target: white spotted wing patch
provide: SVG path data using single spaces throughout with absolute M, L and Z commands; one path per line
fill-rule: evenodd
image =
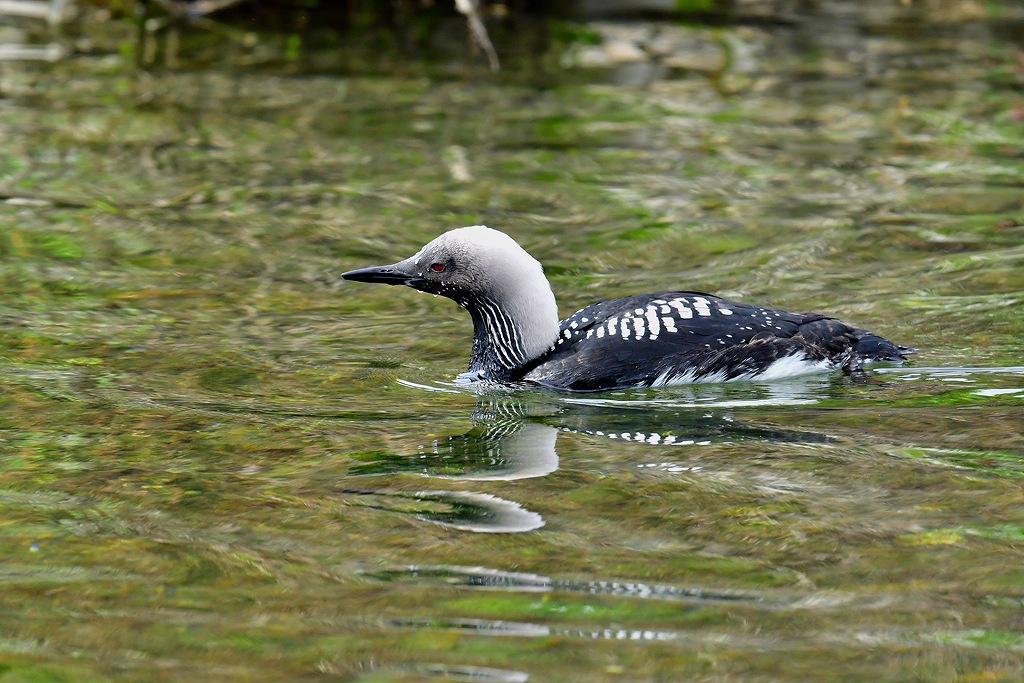
M 704 316 L 711 316 L 709 302 L 704 297 L 696 297 L 692 299 L 692 304 L 699 315 Z
M 645 318 L 638 316 L 632 319 L 634 324 L 635 330 L 635 339 L 638 341 L 644 338 L 646 333 L 646 329 Z
M 684 319 L 688 319 L 693 317 L 692 309 L 685 305 L 686 301 L 683 299 L 674 299 L 669 301 L 669 305 L 676 310 L 679 318 Z
M 592 344 L 616 344 L 616 353 L 621 353 L 621 345 L 636 343 L 645 354 L 658 353 L 663 344 L 665 354 L 679 353 L 691 348 L 720 349 L 747 342 L 754 336 L 767 334 L 788 337 L 795 333 L 801 316 L 720 299 L 713 296 L 679 292 L 664 292 L 656 295 L 638 296 L 601 302 L 580 310 L 561 323 L 559 334 L 553 348 L 584 342 Z
M 738 305 L 711 297 L 680 294 L 676 296 L 651 299 L 645 306 L 622 309 L 602 322 L 597 322 L 596 335 L 600 339 L 606 335 L 632 341 L 655 341 L 667 335 L 676 335 L 683 331 L 713 339 L 702 340 L 702 345 L 706 347 L 730 345 L 737 342 L 731 340 L 750 337 L 758 332 L 783 329 L 773 315 L 779 314 L 769 310 Z M 690 321 L 707 320 L 697 330 Z M 747 308 L 751 312 L 746 316 L 735 308 Z M 744 317 L 754 318 L 754 324 L 745 324 Z M 573 322 L 568 325 L 575 330 L 577 323 Z
M 661 325 L 657 309 L 653 306 L 648 306 L 645 311 L 645 315 L 649 332 L 650 339 L 653 340 L 657 339 L 661 331 Z

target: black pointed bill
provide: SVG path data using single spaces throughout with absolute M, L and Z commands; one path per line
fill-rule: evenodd
M 417 276 L 401 271 L 393 265 L 364 268 L 350 271 L 342 274 L 343 279 L 362 282 L 376 283 L 394 285 L 406 285 L 415 287 L 415 280 L 418 280 Z

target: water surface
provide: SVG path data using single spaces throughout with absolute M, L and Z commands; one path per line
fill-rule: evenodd
M 290 76 L 232 70 L 134 75 L 117 57 L 81 57 L 49 67 L 4 65 L 0 114 L 0 582 L 0 677 L 15 680 L 533 680 L 814 680 L 1018 680 L 1024 676 L 1024 367 L 1024 144 L 1017 48 L 989 24 L 908 38 L 886 34 L 736 28 L 686 34 L 698 48 L 729 43 L 738 57 L 722 74 L 684 68 L 573 70 L 547 79 Z M 470 321 L 454 303 L 406 290 L 341 282 L 341 271 L 404 258 L 444 229 L 477 222 L 508 231 L 545 264 L 564 315 L 600 298 L 668 288 L 696 289 L 783 308 L 829 312 L 921 351 L 908 366 L 876 368 L 871 385 L 827 375 L 777 383 L 621 391 L 582 396 L 454 386 L 469 356 Z

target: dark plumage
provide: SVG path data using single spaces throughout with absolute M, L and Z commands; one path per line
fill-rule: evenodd
M 451 298 L 470 311 L 474 324 L 473 350 L 468 372 L 459 376 L 464 382 L 482 379 L 533 384 L 562 390 L 585 391 L 748 379 L 769 380 L 839 367 L 851 375 L 862 375 L 861 362 L 868 360 L 903 360 L 912 350 L 824 315 L 794 313 L 757 307 L 696 292 L 667 291 L 594 303 L 559 323 L 554 298 L 540 264 L 508 236 L 480 225 L 446 232 L 409 259 L 392 265 L 345 272 L 346 279 L 408 286 Z

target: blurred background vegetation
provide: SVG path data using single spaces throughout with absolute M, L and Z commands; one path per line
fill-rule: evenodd
M 955 35 L 973 31 L 980 21 L 1003 39 L 1024 36 L 1024 4 L 1011 0 L 381 0 L 56 0 L 2 0 L 0 8 L 0 43 L 52 41 L 58 33 L 61 47 L 38 53 L 40 59 L 53 59 L 71 52 L 118 51 L 146 68 L 192 68 L 226 62 L 236 67 L 282 67 L 294 72 L 403 72 L 431 66 L 528 68 L 532 70 L 564 66 L 564 62 L 543 63 L 542 57 L 567 46 L 598 45 L 605 41 L 590 23 L 605 21 L 628 23 L 646 20 L 667 20 L 690 25 L 753 25 L 771 28 L 798 27 L 813 17 L 868 33 L 935 34 Z M 641 41 L 631 48 L 612 50 L 611 61 L 657 60 L 662 56 L 656 43 Z M 45 22 L 17 22 L 18 16 L 50 19 Z

